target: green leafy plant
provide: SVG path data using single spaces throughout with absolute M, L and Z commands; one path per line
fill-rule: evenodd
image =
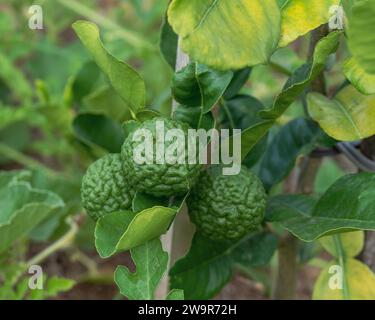
M 316 275 L 302 281 L 311 299 L 375 299 L 375 257 L 371 249 L 375 242 L 375 118 L 374 1 L 318 0 L 173 0 L 166 2 L 129 0 L 120 5 L 100 4 L 100 10 L 90 1 L 45 1 L 47 36 L 28 30 L 20 32 L 11 18 L 28 4 L 23 1 L 3 6 L 6 13 L 0 15 L 0 76 L 0 291 L 0 299 L 50 299 L 83 283 L 109 283 L 118 289 L 117 299 L 152 300 L 214 299 L 233 278 L 243 277 L 259 284 L 256 288 L 264 298 L 291 299 L 302 297 L 296 285 L 300 270 Z M 45 273 L 41 279 L 45 290 L 33 290 L 29 284 L 28 268 L 45 263 L 60 250 L 86 269 L 82 275 L 62 277 Z M 213 157 L 215 149 L 223 157 L 225 145 L 241 171 L 236 175 L 224 175 L 223 170 L 228 164 Z M 206 135 L 204 155 L 200 153 L 200 144 L 189 141 L 191 132 Z M 221 130 L 224 143 L 216 149 L 215 130 Z M 104 272 L 98 263 L 99 259 L 106 259 L 113 269 Z M 189 162 L 192 145 L 195 159 L 207 158 L 207 163 Z M 168 139 L 167 130 L 179 132 L 181 140 Z M 56 4 L 64 14 L 61 20 L 52 12 Z M 119 262 L 113 257 L 121 254 L 134 262 Z M 33 48 L 21 45 L 27 38 L 34 42 Z M 167 152 L 178 161 L 162 161 Z M 139 156 L 145 160 L 143 165 L 136 160 Z M 161 32 L 153 32 L 159 22 Z M 241 141 L 238 150 L 234 141 Z

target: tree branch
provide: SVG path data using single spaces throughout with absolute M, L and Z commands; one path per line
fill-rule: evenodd
M 272 299 L 282 300 L 295 299 L 297 283 L 298 265 L 297 257 L 298 251 L 298 241 L 292 234 L 288 233 L 279 240 L 278 259 L 278 269 Z M 313 192 L 315 178 L 321 164 L 321 159 L 314 158 L 307 156 L 302 162 L 292 173 L 285 183 L 284 193 L 300 193 L 309 194 Z M 324 38 L 328 33 L 328 27 L 325 25 L 318 28 L 312 32 L 309 51 L 308 55 L 308 59 L 312 59 L 315 48 L 320 39 Z M 311 84 L 311 90 L 326 94 L 326 85 L 324 75 L 322 72 Z

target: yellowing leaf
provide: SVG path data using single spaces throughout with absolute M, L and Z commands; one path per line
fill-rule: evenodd
M 375 276 L 366 265 L 354 259 L 349 259 L 344 262 L 343 269 L 337 261 L 331 262 L 320 274 L 315 284 L 313 295 L 314 300 L 375 300 Z
M 368 95 L 375 94 L 375 74 L 371 74 L 366 72 L 359 64 L 355 58 L 351 58 L 344 63 L 343 67 L 343 71 L 348 80 L 362 93 Z
M 285 46 L 292 42 L 301 36 L 329 21 L 331 15 L 330 10 L 331 6 L 340 4 L 340 0 L 288 0 L 282 8 L 282 14 L 281 37 L 279 45 L 281 47 Z
M 346 257 L 354 257 L 358 255 L 362 251 L 364 244 L 364 231 L 357 231 L 353 232 L 341 233 L 334 236 L 326 236 L 319 239 L 319 241 L 324 248 L 326 250 L 335 257 L 339 257 L 339 253 L 340 249 L 341 249 Z M 341 245 L 339 249 L 335 240 L 335 237 L 339 237 Z
M 353 6 L 351 15 L 349 19 L 349 24 L 347 32 L 349 48 L 352 54 L 367 73 L 375 74 L 375 35 L 374 31 L 375 25 L 375 1 L 371 0 L 367 1 L 359 1 Z
M 320 94 L 316 93 L 310 93 L 307 98 L 308 104 L 308 109 L 311 117 L 318 122 L 324 131 L 333 138 L 343 141 L 353 141 L 365 138 L 375 134 L 375 95 L 367 96 L 363 95 L 352 86 L 348 86 L 341 90 L 333 101 Z
M 269 58 L 275 50 L 279 41 L 281 16 L 279 8 L 275 0 L 187 0 L 173 0 L 168 11 L 169 22 L 174 30 L 181 38 L 182 49 L 189 54 L 192 59 L 217 69 L 238 69 L 267 62 Z

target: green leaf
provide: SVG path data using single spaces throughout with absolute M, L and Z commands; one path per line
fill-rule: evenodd
M 94 91 L 88 95 L 83 99 L 83 105 L 81 109 L 81 113 L 99 114 L 104 115 L 108 117 L 113 120 L 121 122 L 130 119 L 130 113 L 127 105 L 124 101 L 116 92 L 112 87 L 108 86 L 104 86 Z
M 375 75 L 366 72 L 359 64 L 355 58 L 350 58 L 344 63 L 343 67 L 343 71 L 346 77 L 357 89 L 357 90 L 366 95 L 375 94 Z
M 209 130 L 215 127 L 215 119 L 211 113 L 202 114 L 202 107 L 188 107 L 180 104 L 173 114 L 173 118 L 176 120 L 187 123 L 191 128 L 198 129 L 202 128 L 208 131 Z
M 373 32 L 375 25 L 375 1 L 359 1 L 354 4 L 349 21 L 349 26 L 347 31 L 349 48 L 353 56 L 358 62 L 361 67 L 368 73 L 373 74 L 375 73 L 375 36 Z
M 374 195 L 375 185 L 375 174 L 371 173 L 362 173 L 353 175 L 347 175 L 341 178 L 330 187 L 314 206 L 314 200 L 306 197 L 297 195 L 291 196 L 278 196 L 270 199 L 267 206 L 267 219 L 272 222 L 278 222 L 285 228 L 303 241 L 313 241 L 325 235 L 357 230 L 375 230 L 375 199 Z
M 102 148 L 112 153 L 116 153 L 120 152 L 123 143 L 125 139 L 123 131 L 121 125 L 117 122 L 108 118 L 103 115 L 85 114 L 80 114 L 74 119 L 73 123 L 73 127 L 76 137 L 90 146 L 94 145 Z
M 261 101 L 249 95 L 237 95 L 232 98 L 233 99 L 222 101 L 221 105 L 219 109 L 220 121 L 221 126 L 228 128 L 233 128 L 240 129 L 244 130 L 262 120 L 258 115 L 259 111 L 263 110 L 263 105 Z
M 146 209 L 138 213 L 126 212 L 128 211 L 110 213 L 98 220 L 95 230 L 95 244 L 99 255 L 103 258 L 107 258 L 118 252 L 127 250 L 143 244 L 159 236 L 167 231 L 174 218 L 177 213 L 176 209 L 158 206 L 152 208 Z
M 170 65 L 174 72 L 175 69 L 177 54 L 178 40 L 178 36 L 173 30 L 168 22 L 168 21 L 167 17 L 165 17 L 161 28 L 160 43 L 160 50 L 166 62 Z
M 195 62 L 192 62 L 174 75 L 172 82 L 172 94 L 175 100 L 181 104 L 192 107 L 200 106 L 202 109 L 202 113 L 208 113 L 216 104 L 224 93 L 233 78 L 233 72 L 229 71 L 218 71 L 210 69 L 206 66 Z
M 270 128 L 274 125 L 275 121 L 273 120 L 266 120 L 264 121 L 260 121 L 245 130 L 241 132 L 241 156 L 242 160 L 244 160 L 252 149 L 257 145 L 262 138 L 266 135 Z
M 281 223 L 284 227 L 288 226 L 288 221 L 299 217 L 304 216 L 309 217 L 317 201 L 315 198 L 304 195 L 292 194 L 294 195 L 280 195 L 269 198 L 267 203 L 266 216 L 266 221 L 271 222 L 276 222 Z
M 32 175 L 30 171 L 24 170 L 10 170 L 8 171 L 0 171 L 0 188 L 2 188 L 12 184 L 16 184 L 19 182 L 26 182 L 30 180 L 31 176 Z
M 19 183 L 17 184 L 11 184 L 7 187 L 0 189 L 0 207 L 2 208 L 0 212 L 0 253 L 5 251 L 15 241 L 25 236 L 37 225 L 51 214 L 56 209 L 64 206 L 64 202 L 54 193 L 42 190 L 32 189 L 30 185 L 26 183 Z
M 153 196 L 138 192 L 136 192 L 132 202 L 132 211 L 135 212 L 140 212 L 146 209 L 151 208 L 157 206 L 163 206 L 167 207 L 169 203 L 169 199 L 167 198 L 158 198 Z
M 238 69 L 267 62 L 269 58 L 276 49 L 280 34 L 280 11 L 275 0 L 256 0 L 248 1 L 244 0 L 232 1 L 209 0 L 205 1 L 197 0 L 173 0 L 168 11 L 168 19 L 175 32 L 180 36 L 182 49 L 193 59 L 219 70 L 226 69 Z
M 275 119 L 282 115 L 295 100 L 305 89 L 324 69 L 326 61 L 329 55 L 335 52 L 337 49 L 342 32 L 333 32 L 321 39 L 316 46 L 315 49 L 312 61 L 305 64 L 295 71 L 293 75 L 289 78 L 282 91 L 275 100 L 272 108 L 260 112 L 260 116 L 266 119 Z
M 226 100 L 229 100 L 233 98 L 238 94 L 240 90 L 245 84 L 248 80 L 250 76 L 252 68 L 245 68 L 243 69 L 235 71 L 232 79 L 223 96 Z
M 373 120 L 375 116 L 375 95 L 369 96 L 363 95 L 352 86 L 347 86 L 340 91 L 333 101 L 318 93 L 311 93 L 307 96 L 308 108 L 310 116 L 316 121 L 327 134 L 337 140 L 346 141 L 353 141 L 362 139 L 371 136 L 375 133 L 375 124 Z
M 86 21 L 78 21 L 73 24 L 73 28 L 82 42 L 92 55 L 98 65 L 108 77 L 113 87 L 126 103 L 134 115 L 145 106 L 145 85 L 143 80 L 137 72 L 127 64 L 113 57 L 104 47 L 101 41 L 98 27 L 93 23 Z
M 263 108 L 263 104 L 260 101 L 253 97 L 248 95 L 237 95 L 229 100 L 222 100 L 219 110 L 219 122 L 221 128 L 232 129 L 238 129 L 245 130 L 261 121 L 257 113 Z M 243 164 L 250 168 L 259 160 L 265 150 L 267 143 L 267 137 L 265 134 L 256 144 L 250 153 L 246 156 L 244 155 Z
M 166 270 L 168 262 L 168 254 L 163 251 L 161 243 L 159 239 L 155 239 L 133 249 L 131 251 L 132 258 L 136 267 L 136 273 L 131 273 L 128 268 L 121 266 L 118 267 L 115 272 L 115 281 L 120 290 L 121 294 L 125 295 L 131 300 L 152 300 L 154 297 L 154 293 L 162 277 Z
M 343 275 L 337 269 L 339 262 L 335 261 L 331 262 L 320 274 L 315 284 L 313 294 L 313 300 L 375 300 L 375 276 L 366 265 L 354 259 L 350 258 L 344 262 L 343 270 Z M 339 281 L 342 281 L 342 289 L 330 288 L 330 285 L 337 285 Z M 346 290 L 343 289 L 345 285 Z
M 166 298 L 166 300 L 184 300 L 184 291 L 179 289 L 172 289 L 169 293 Z
M 185 299 L 209 299 L 219 292 L 223 287 L 231 278 L 234 265 L 239 264 L 247 266 L 258 266 L 267 264 L 270 260 L 277 246 L 276 237 L 270 234 L 262 233 L 252 234 L 241 240 L 233 242 L 231 241 L 212 241 L 197 233 L 195 233 L 190 250 L 186 256 L 177 262 L 170 271 L 170 280 L 172 288 L 179 288 L 184 290 Z
M 340 253 L 337 247 L 336 241 L 335 237 L 338 237 L 341 243 L 341 247 L 343 255 L 348 258 L 353 258 L 360 254 L 363 249 L 364 245 L 364 231 L 356 231 L 352 232 L 343 233 L 333 236 L 326 236 L 319 239 L 319 241 L 323 248 L 336 258 L 340 257 Z
M 74 101 L 81 104 L 82 99 L 90 93 L 94 87 L 100 75 L 100 70 L 97 65 L 93 61 L 89 61 L 84 64 L 81 68 L 78 73 L 75 77 L 73 81 L 72 88 L 72 92 Z
M 313 121 L 303 118 L 299 118 L 292 121 L 282 127 L 269 143 L 260 163 L 258 174 L 262 181 L 266 189 L 270 189 L 274 185 L 278 183 L 288 175 L 294 166 L 298 156 L 311 152 L 316 145 L 318 140 L 322 136 L 322 132 L 320 129 Z
M 69 291 L 73 288 L 75 284 L 74 280 L 54 276 L 47 279 L 44 284 L 42 290 L 31 290 L 29 295 L 29 299 L 34 300 L 40 300 L 45 299 L 56 296 L 60 293 Z
M 282 17 L 281 30 L 281 37 L 279 45 L 280 47 L 284 47 L 295 40 L 299 37 L 306 34 L 310 31 L 315 29 L 321 25 L 327 23 L 331 16 L 330 8 L 331 6 L 340 4 L 340 0 L 288 0 L 283 4 L 281 13 Z

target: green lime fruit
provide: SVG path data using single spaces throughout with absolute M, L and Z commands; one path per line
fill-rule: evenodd
M 160 117 L 156 117 L 145 121 L 129 134 L 122 147 L 121 154 L 124 171 L 127 172 L 130 183 L 139 191 L 157 197 L 166 197 L 182 195 L 189 191 L 195 184 L 202 168 L 202 164 L 189 164 L 188 143 L 188 131 L 189 127 L 187 124 L 177 121 Z M 139 136 L 148 133 L 148 142 L 152 142 L 151 153 L 139 152 L 146 141 L 146 138 L 140 140 Z M 170 133 L 172 129 L 177 129 L 184 142 L 183 144 L 174 139 L 167 139 L 167 132 Z M 181 160 L 174 163 L 167 160 L 168 150 L 176 150 L 170 152 L 175 158 Z M 147 161 L 142 162 L 137 160 L 137 154 L 142 154 Z
M 132 201 L 135 193 L 129 184 L 126 176 L 123 170 L 120 154 L 109 154 L 90 165 L 82 180 L 81 195 L 83 206 L 91 217 L 96 220 L 111 212 L 131 209 Z
M 211 166 L 207 171 L 203 172 L 196 186 L 192 191 L 188 199 L 189 214 L 191 219 L 201 233 L 212 240 L 237 239 L 244 237 L 246 234 L 259 228 L 264 217 L 266 201 L 266 195 L 262 184 L 258 177 L 249 171 L 246 167 L 242 167 L 239 175 L 223 175 L 221 166 Z

